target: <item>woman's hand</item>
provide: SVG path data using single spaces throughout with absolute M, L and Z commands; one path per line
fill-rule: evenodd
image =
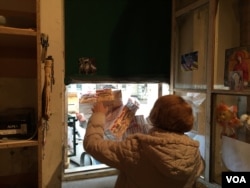
M 100 112 L 106 114 L 107 110 L 104 106 L 102 102 L 98 102 L 93 106 L 92 111 L 93 113 L 98 112 Z

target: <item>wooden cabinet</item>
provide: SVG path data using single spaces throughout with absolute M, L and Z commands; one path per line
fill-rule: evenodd
M 41 75 L 40 46 L 40 19 L 39 15 L 40 7 L 40 0 L 0 0 L 0 13 L 1 19 L 0 26 L 0 115 L 1 119 L 0 138 L 0 187 L 40 187 L 41 178 L 39 174 L 41 159 L 41 145 L 38 127 L 41 117 Z M 34 119 L 30 119 L 28 126 L 26 121 L 20 126 L 24 126 L 24 132 L 20 133 L 18 126 L 13 128 L 9 132 L 4 131 L 4 126 L 17 125 L 14 121 L 21 120 L 20 114 L 26 114 L 31 115 Z
M 249 152 L 248 151 L 250 147 L 250 132 L 248 123 L 242 120 L 244 115 L 249 115 L 250 111 L 249 104 L 250 100 L 249 96 L 250 92 L 249 84 L 250 58 L 250 42 L 249 38 L 250 28 L 249 22 L 250 6 L 250 1 L 220 0 L 217 2 L 215 1 L 212 5 L 214 12 L 214 32 L 213 65 L 211 69 L 211 78 L 212 82 L 211 87 L 211 134 L 211 181 L 222 185 L 221 181 L 222 177 L 221 172 L 229 171 L 236 172 L 243 171 L 249 172 L 250 170 Z M 235 108 L 234 113 L 238 122 L 231 123 L 226 120 L 222 122 L 217 121 L 220 117 L 221 109 L 218 113 L 217 109 L 223 104 L 231 109 Z
M 249 115 L 250 111 L 249 106 L 250 99 L 249 97 L 250 91 L 249 87 L 250 55 L 249 47 L 250 43 L 249 35 L 250 31 L 249 23 L 250 5 L 250 1 L 224 0 L 173 0 L 172 48 L 172 89 L 173 93 L 183 96 L 195 103 L 195 108 L 196 120 L 194 130 L 189 134 L 197 140 L 197 135 L 201 144 L 200 148 L 206 163 L 206 168 L 204 173 L 200 178 L 202 182 L 210 187 L 218 187 L 222 185 L 222 172 L 227 172 L 250 171 L 249 151 L 250 135 L 249 125 L 242 120 L 242 115 Z M 230 115 L 223 119 L 220 115 L 224 113 L 225 109 Z M 202 95 L 204 100 L 202 103 L 197 103 Z M 239 64 L 239 55 L 241 60 Z

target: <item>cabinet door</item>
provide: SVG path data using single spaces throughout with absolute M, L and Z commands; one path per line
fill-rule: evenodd
M 249 153 L 250 143 L 250 133 L 248 117 L 250 113 L 249 103 L 250 105 L 249 88 L 250 78 L 249 74 L 250 70 L 250 44 L 249 35 L 250 29 L 249 25 L 250 1 L 220 0 L 216 2 L 216 8 L 214 12 L 215 24 L 214 54 L 213 79 L 211 111 L 211 126 L 212 130 L 211 135 L 212 150 L 211 155 L 211 180 L 218 184 L 223 185 L 222 172 L 235 172 L 250 171 L 250 157 Z
M 170 69 L 170 58 L 171 6 L 171 1 L 158 0 L 150 1 L 110 0 L 106 1 L 100 0 L 74 0 L 76 1 L 65 0 L 65 43 L 66 65 L 66 73 L 65 80 L 66 84 L 79 80 L 84 81 L 130 80 L 135 81 L 142 80 L 169 81 Z M 82 71 L 79 61 L 80 57 L 91 61 L 84 62 L 94 67 L 94 71 Z

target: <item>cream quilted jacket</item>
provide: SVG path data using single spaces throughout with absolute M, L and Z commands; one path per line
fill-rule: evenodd
M 118 142 L 104 139 L 104 133 L 103 126 L 105 122 L 105 116 L 101 113 L 94 113 L 89 121 L 84 140 L 84 149 L 96 159 L 101 162 L 118 169 L 120 171 L 115 188 L 190 188 L 194 186 L 195 181 L 201 174 L 204 168 L 204 163 L 199 151 L 199 143 L 195 141 L 183 134 L 179 134 L 156 130 L 147 135 L 143 134 L 136 134 L 129 137 L 125 140 Z

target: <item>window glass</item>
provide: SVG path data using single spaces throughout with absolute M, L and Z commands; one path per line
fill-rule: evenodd
M 193 129 L 189 132 L 186 133 L 188 136 L 199 142 L 200 152 L 203 158 L 205 159 L 205 134 L 206 120 L 205 122 L 206 116 L 205 118 L 206 112 L 206 99 L 207 97 L 205 93 L 195 92 L 187 92 L 183 91 L 181 92 L 179 91 L 175 93 L 180 96 L 181 96 L 192 106 L 194 118 L 195 118 L 194 121 Z
M 191 11 L 186 14 L 182 15 L 177 18 L 177 26 L 176 35 L 178 39 L 176 46 L 175 62 L 174 66 L 175 68 L 174 87 L 182 89 L 206 89 L 207 85 L 206 76 L 206 62 L 207 52 L 206 45 L 207 47 L 208 23 L 208 7 L 209 6 L 205 5 Z
M 95 102 L 95 98 L 98 91 L 105 91 L 103 90 L 111 91 L 114 95 L 116 100 L 121 100 L 122 105 L 126 105 L 129 99 L 130 98 L 139 102 L 139 107 L 134 115 L 137 117 L 141 117 L 145 122 L 155 101 L 159 96 L 169 94 L 169 85 L 165 83 L 85 83 L 81 84 L 71 84 L 67 86 L 67 100 L 66 100 L 68 104 L 67 108 L 68 114 L 68 128 L 67 126 L 68 134 L 67 140 L 68 146 L 68 153 L 69 163 L 68 168 L 64 170 L 67 173 L 78 171 L 82 171 L 90 169 L 97 169 L 107 167 L 106 165 L 99 162 L 85 152 L 82 144 L 87 126 L 88 120 L 92 114 L 92 107 Z
M 250 145 L 250 134 L 249 109 L 250 100 L 249 96 L 239 95 L 235 95 L 213 94 L 213 105 L 212 131 L 212 142 L 211 165 L 212 171 L 211 169 L 212 181 L 221 185 L 221 173 L 228 171 L 237 172 L 250 171 L 250 157 L 249 153 Z

